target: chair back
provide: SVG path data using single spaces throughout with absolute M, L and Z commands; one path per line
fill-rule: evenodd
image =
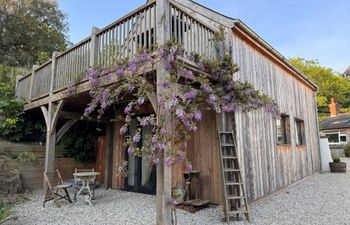
M 43 173 L 45 182 L 47 183 L 49 189 L 51 189 L 56 186 L 58 185 L 62 185 L 63 184 L 63 180 L 61 175 L 58 169 L 54 172 L 45 172 Z

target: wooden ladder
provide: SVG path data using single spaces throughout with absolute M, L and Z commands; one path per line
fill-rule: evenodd
M 225 218 L 226 222 L 229 222 L 231 218 L 235 216 L 239 218 L 240 214 L 244 214 L 246 219 L 250 224 L 250 216 L 247 202 L 247 198 L 245 192 L 245 186 L 242 177 L 238 158 L 236 149 L 235 138 L 233 131 L 220 131 L 219 129 L 218 133 L 219 139 L 220 153 L 220 157 L 222 176 L 223 189 L 224 201 L 224 210 Z

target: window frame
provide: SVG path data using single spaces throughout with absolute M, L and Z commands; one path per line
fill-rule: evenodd
M 301 146 L 306 145 L 306 141 L 305 126 L 305 121 L 299 118 L 295 117 L 294 119 L 295 123 L 295 131 L 296 143 L 295 141 L 296 146 Z
M 276 122 L 276 131 L 277 145 L 291 145 L 291 134 L 290 121 L 290 117 L 288 114 L 282 113 L 280 116 L 280 118 L 275 120 Z M 280 136 L 282 140 L 281 142 L 280 140 Z M 281 129 L 281 132 L 278 131 Z M 281 135 L 278 134 L 281 133 Z M 278 122 L 279 121 L 281 122 Z M 279 124 L 281 125 L 278 125 Z

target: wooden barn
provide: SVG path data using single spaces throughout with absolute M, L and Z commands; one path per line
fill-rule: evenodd
M 90 100 L 88 93 L 91 87 L 85 78 L 77 85 L 77 94 L 71 98 L 67 93 L 67 87 L 70 81 L 84 73 L 88 67 L 96 65 L 105 66 L 113 64 L 113 60 L 132 56 L 140 48 L 152 49 L 153 45 L 166 43 L 171 37 L 183 46 L 186 52 L 196 51 L 204 58 L 212 59 L 219 56 L 214 40 L 215 32 L 224 29 L 224 40 L 221 45 L 240 69 L 232 78 L 251 82 L 258 89 L 277 101 L 281 111 L 281 119 L 274 119 L 262 109 L 247 113 L 238 111 L 233 114 L 224 115 L 219 120 L 214 112 L 203 110 L 203 121 L 193 135 L 187 154 L 195 170 L 200 171 L 198 190 L 198 197 L 217 204 L 224 203 L 222 172 L 218 129 L 233 129 L 236 139 L 236 149 L 248 201 L 251 202 L 320 171 L 319 136 L 315 96 L 318 88 L 310 81 L 284 57 L 255 33 L 241 21 L 220 14 L 190 0 L 149 0 L 142 6 L 102 29 L 94 28 L 90 36 L 63 52 L 53 54 L 52 59 L 40 66 L 34 66 L 32 72 L 17 79 L 16 94 L 25 101 L 24 110 L 33 113 L 43 113 L 47 124 L 46 161 L 45 170 L 50 171 L 54 169 L 53 160 L 56 142 L 69 127 L 82 116 L 84 109 Z M 173 187 L 179 182 L 184 184 L 183 168 L 172 168 L 172 174 L 148 166 L 142 158 L 128 157 L 122 144 L 124 137 L 118 133 L 122 123 L 115 122 L 116 112 L 105 113 L 102 122 L 106 124 L 106 147 L 104 156 L 104 183 L 106 187 L 153 194 L 160 185 L 168 189 L 170 181 Z M 125 159 L 129 161 L 129 177 L 124 180 L 116 175 L 116 165 Z M 152 108 L 145 107 L 140 114 L 153 113 Z M 118 50 L 110 48 L 112 42 L 121 46 Z M 103 81 L 104 86 L 117 81 L 113 77 L 111 81 Z M 58 119 L 64 126 L 56 127 Z M 144 130 L 143 135 L 152 131 Z

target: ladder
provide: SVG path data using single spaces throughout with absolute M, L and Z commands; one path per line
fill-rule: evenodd
M 235 215 L 237 219 L 243 213 L 246 219 L 250 224 L 250 217 L 245 190 L 245 186 L 242 177 L 237 154 L 235 142 L 235 137 L 233 131 L 220 131 L 219 129 L 218 133 L 220 150 L 220 160 L 222 175 L 223 190 L 224 200 L 224 209 L 225 219 L 228 223 Z

